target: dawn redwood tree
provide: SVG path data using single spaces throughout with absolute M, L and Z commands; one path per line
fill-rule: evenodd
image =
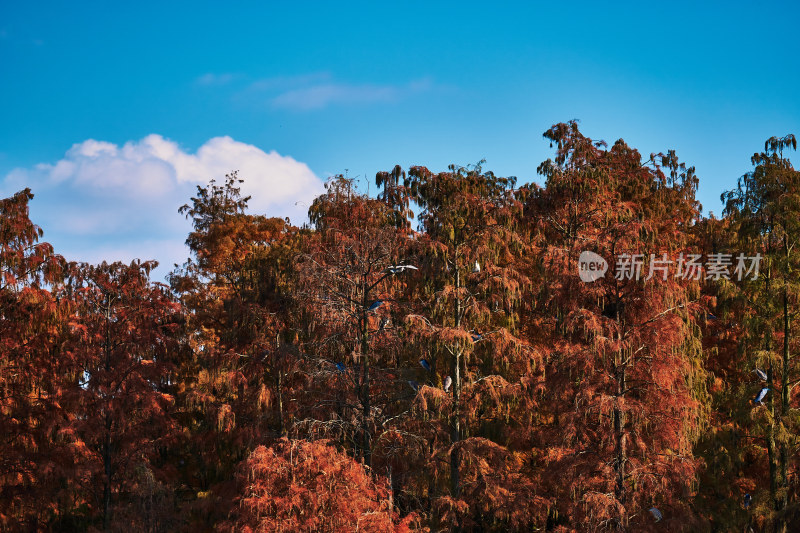
M 755 169 L 741 177 L 737 188 L 721 195 L 726 204 L 725 212 L 737 234 L 736 246 L 750 255 L 761 254 L 762 258 L 758 275 L 732 280 L 726 288 L 728 298 L 739 302 L 740 318 L 744 325 L 740 368 L 753 384 L 740 392 L 739 399 L 741 403 L 753 398 L 763 386 L 771 389 L 764 401 L 766 408 L 749 409 L 752 427 L 750 433 L 759 433 L 762 439 L 751 439 L 750 446 L 764 444 L 768 475 L 766 487 L 753 487 L 759 502 L 767 500 L 760 495 L 767 495 L 772 505 L 755 507 L 755 514 L 773 522 L 776 531 L 787 531 L 787 514 L 797 514 L 796 503 L 796 455 L 799 441 L 796 436 L 800 423 L 796 400 L 792 401 L 792 390 L 800 380 L 796 357 L 798 346 L 793 322 L 798 312 L 798 281 L 795 274 L 800 268 L 800 174 L 784 156 L 784 150 L 797 149 L 794 134 L 781 138 L 773 137 L 765 141 L 765 152 L 754 154 L 751 160 Z M 760 380 L 753 373 L 756 367 L 766 372 L 766 381 Z
M 407 177 L 405 172 L 398 164 L 390 171 L 381 171 L 376 173 L 376 186 L 383 189 L 378 195 L 378 199 L 383 201 L 391 210 L 395 225 L 399 228 L 410 229 L 414 214 L 410 207 L 410 199 L 408 188 L 406 187 Z
M 91 479 L 94 495 L 90 505 L 100 517 L 103 529 L 119 528 L 119 523 L 111 524 L 114 507 L 123 509 L 130 503 L 125 500 L 150 478 L 168 481 L 168 469 L 159 464 L 159 456 L 175 441 L 177 428 L 174 413 L 174 363 L 178 348 L 176 335 L 181 310 L 164 284 L 150 282 L 149 273 L 158 263 L 136 261 L 128 265 L 123 263 L 93 265 L 73 264 L 60 296 L 71 300 L 74 310 L 69 324 L 71 332 L 65 348 L 80 369 L 79 380 L 66 399 L 71 409 L 71 430 L 87 449 L 84 467 Z M 169 516 L 136 516 L 142 527 L 167 528 Z
M 432 370 L 421 373 L 429 385 L 421 388 L 414 403 L 413 418 L 406 423 L 406 429 L 424 436 L 430 441 L 433 479 L 427 490 L 436 517 L 454 528 L 504 529 L 510 527 L 531 527 L 545 508 L 534 495 L 530 479 L 519 472 L 526 460 L 520 451 L 507 447 L 514 425 L 521 421 L 512 418 L 510 404 L 516 404 L 526 384 L 540 368 L 537 354 L 520 337 L 523 327 L 519 321 L 519 310 L 530 283 L 526 254 L 530 252 L 522 227 L 522 204 L 514 192 L 515 178 L 505 178 L 483 171 L 480 164 L 470 168 L 451 166 L 448 172 L 434 173 L 423 167 L 412 167 L 404 183 L 405 192 L 421 209 L 418 254 L 421 271 L 415 293 L 417 311 L 408 319 L 418 351 Z M 437 477 L 448 481 L 448 495 L 442 495 L 434 482 Z M 509 468 L 500 475 L 492 472 L 499 463 Z M 450 466 L 444 475 L 438 476 L 441 462 Z M 442 389 L 449 378 L 451 385 L 447 393 Z
M 764 410 L 753 409 L 752 401 L 763 385 L 753 368 L 754 351 L 760 351 L 763 343 L 749 338 L 745 325 L 751 321 L 752 305 L 744 296 L 740 282 L 719 281 L 704 283 L 703 292 L 708 298 L 708 311 L 700 322 L 703 332 L 704 367 L 708 375 L 708 390 L 711 400 L 708 424 L 695 447 L 695 455 L 703 459 L 704 465 L 698 478 L 699 483 L 695 506 L 699 514 L 708 520 L 711 531 L 732 531 L 763 527 L 766 518 L 774 509 L 769 493 L 769 472 L 766 441 L 762 427 L 755 424 L 753 415 L 763 414 Z M 739 233 L 730 216 L 720 219 L 710 217 L 699 222 L 693 229 L 697 237 L 698 253 L 737 253 L 742 250 Z M 746 507 L 744 499 L 748 493 L 753 500 Z
M 546 277 L 536 298 L 547 325 L 539 341 L 548 354 L 541 406 L 543 420 L 550 421 L 539 429 L 539 460 L 549 496 L 554 500 L 550 526 L 570 530 L 646 530 L 655 524 L 647 509 L 657 507 L 665 517 L 659 526 L 691 530 L 694 518 L 685 498 L 691 493 L 698 465 L 691 448 L 703 421 L 704 382 L 698 329 L 693 317 L 699 294 L 699 282 L 678 279 L 666 261 L 677 261 L 690 250 L 688 231 L 699 214 L 694 196 L 697 184 L 693 169 L 679 163 L 673 152 L 644 159 L 620 139 L 611 148 L 582 135 L 575 122 L 555 125 L 543 135 L 557 146 L 555 160 L 546 160 L 538 169 L 546 179 L 545 187 L 531 190 L 526 210 L 546 245 L 542 258 Z M 581 282 L 576 268 L 581 251 L 595 252 L 609 262 L 609 273 L 592 283 Z M 628 268 L 617 269 L 619 257 Z
M 193 230 L 186 240 L 193 257 L 171 275 L 170 282 L 186 310 L 185 340 L 191 355 L 181 363 L 179 400 L 181 423 L 191 435 L 186 445 L 187 458 L 184 472 L 187 484 L 204 496 L 231 480 L 235 466 L 258 444 L 267 443 L 287 432 L 288 417 L 286 397 L 297 366 L 297 355 L 290 345 L 296 335 L 291 328 L 291 301 L 295 275 L 292 266 L 297 252 L 298 230 L 285 219 L 247 213 L 248 198 L 241 195 L 237 173 L 231 173 L 220 186 L 213 180 L 207 187 L 197 187 L 197 195 L 179 211 L 192 220 Z M 204 497 L 206 519 L 221 510 L 212 497 Z
M 326 184 L 326 192 L 314 201 L 308 212 L 316 230 L 307 236 L 297 263 L 300 280 L 297 302 L 304 318 L 302 348 L 309 362 L 310 396 L 299 400 L 308 413 L 304 424 L 313 435 L 349 441 L 355 455 L 372 467 L 372 443 L 392 411 L 397 395 L 398 340 L 394 324 L 399 323 L 406 307 L 403 288 L 407 279 L 414 276 L 413 269 L 392 270 L 396 266 L 405 265 L 409 246 L 408 231 L 399 223 L 398 213 L 384 203 L 357 193 L 351 180 L 338 175 Z
M 0 290 L 18 292 L 27 287 L 41 288 L 46 285 L 60 281 L 63 271 L 63 259 L 54 253 L 52 246 L 48 243 L 39 241 L 43 235 L 43 230 L 29 219 L 29 203 L 34 196 L 29 189 L 24 189 L 11 197 L 0 200 L 0 253 Z
M 70 477 L 74 441 L 61 432 L 67 416 L 59 403 L 64 385 L 63 374 L 69 369 L 69 361 L 61 349 L 67 311 L 53 296 L 46 286 L 60 282 L 64 260 L 53 253 L 51 245 L 41 242 L 42 230 L 29 219 L 29 203 L 33 196 L 28 188 L 8 198 L 0 199 L 0 530 L 37 530 L 64 510 L 57 506 L 63 479 Z
M 356 531 L 380 533 L 389 532 L 409 532 L 415 529 L 416 516 L 411 514 L 400 520 L 393 509 L 390 490 L 386 483 L 375 479 L 365 467 L 324 440 L 312 441 L 283 439 L 276 442 L 270 447 L 258 446 L 241 466 L 237 475 L 237 491 L 236 504 L 228 520 L 218 525 L 217 530 L 227 532 L 297 532 L 342 533 Z
M 724 194 L 724 219 L 700 218 L 696 176 L 672 151 L 644 157 L 621 140 L 610 146 L 585 137 L 574 122 L 551 127 L 544 135 L 556 148 L 554 157 L 537 168 L 546 183 L 521 186 L 480 168 L 454 166 L 438 174 L 420 166 L 377 173 L 378 196 L 359 194 L 352 180 L 336 176 L 308 211 L 313 225 L 296 228 L 286 219 L 249 214 L 236 172 L 201 188 L 181 211 L 194 225 L 187 239 L 192 257 L 171 275 L 171 289 L 148 280 L 155 262 L 65 264 L 28 217 L 29 189 L 0 200 L 0 531 L 173 530 L 270 531 L 753 531 L 785 533 L 799 528 L 798 306 L 800 259 L 800 176 L 786 154 L 797 147 L 794 135 L 769 139 L 735 189 Z M 577 260 L 585 250 L 608 260 L 608 272 L 591 283 L 580 279 Z M 757 276 L 738 277 L 738 254 L 761 257 Z M 711 270 L 714 256 L 729 266 L 724 276 Z M 414 232 L 412 207 L 421 209 Z M 763 402 L 753 401 L 766 386 Z

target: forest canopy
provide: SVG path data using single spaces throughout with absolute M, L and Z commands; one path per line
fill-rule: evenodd
M 92 264 L 65 261 L 28 214 L 35 191 L 25 189 L 0 203 L 0 531 L 398 531 L 591 531 L 784 532 L 800 530 L 798 409 L 800 272 L 800 173 L 791 166 L 795 136 L 771 137 L 724 194 L 722 218 L 704 217 L 696 197 L 699 177 L 674 151 L 644 155 L 621 140 L 610 144 L 584 136 L 573 121 L 554 125 L 543 134 L 554 154 L 536 168 L 542 185 L 494 175 L 483 163 L 437 170 L 416 166 L 376 173 L 377 196 L 363 195 L 354 179 L 335 175 L 309 208 L 309 225 L 295 226 L 286 218 L 250 212 L 239 185 L 255 176 L 217 176 L 178 209 L 193 225 L 186 241 L 192 255 L 162 283 L 151 280 L 154 260 Z

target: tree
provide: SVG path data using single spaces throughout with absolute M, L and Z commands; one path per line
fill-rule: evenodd
M 422 166 L 376 173 L 377 197 L 361 194 L 354 180 L 336 175 L 309 208 L 311 224 L 296 228 L 286 219 L 250 213 L 237 172 L 199 188 L 181 212 L 191 221 L 190 258 L 170 276 L 170 287 L 149 281 L 155 262 L 68 264 L 48 245 L 28 215 L 29 189 L 0 200 L 0 529 L 9 531 L 168 530 L 274 531 L 734 531 L 790 532 L 800 521 L 798 497 L 798 315 L 800 255 L 800 176 L 786 154 L 797 146 L 793 135 L 770 138 L 734 189 L 724 194 L 724 218 L 701 217 L 695 172 L 672 151 L 644 156 L 621 140 L 610 145 L 584 136 L 574 120 L 546 130 L 554 155 L 537 168 L 545 183 L 517 186 L 516 178 L 497 176 L 479 164 L 434 172 Z
M 287 411 L 285 398 L 297 363 L 297 352 L 289 345 L 296 335 L 291 329 L 293 307 L 291 293 L 296 283 L 292 265 L 298 252 L 298 231 L 287 220 L 246 213 L 249 197 L 241 197 L 238 174 L 232 172 L 221 186 L 212 181 L 207 187 L 197 187 L 197 195 L 179 210 L 193 221 L 193 229 L 186 242 L 194 256 L 171 276 L 170 282 L 186 310 L 185 341 L 191 354 L 179 368 L 179 405 L 181 422 L 191 437 L 185 444 L 187 459 L 183 474 L 187 484 L 203 495 L 224 493 L 223 485 L 231 480 L 236 465 L 258 444 L 271 442 L 287 432 Z M 213 497 L 199 498 L 210 505 L 199 515 L 211 523 L 223 507 L 216 504 Z
M 67 416 L 60 403 L 64 385 L 62 375 L 71 365 L 61 348 L 66 322 L 67 307 L 54 298 L 47 287 L 60 281 L 63 268 L 63 259 L 54 253 L 51 245 L 39 241 L 44 232 L 29 219 L 29 203 L 33 196 L 28 188 L 7 199 L 0 199 L 0 530 L 39 529 L 64 510 L 59 508 L 62 481 L 69 473 L 74 441 L 62 432 Z
M 575 121 L 554 126 L 543 135 L 557 146 L 556 157 L 541 164 L 538 171 L 547 179 L 545 188 L 532 190 L 527 208 L 536 230 L 544 236 L 546 277 L 536 298 L 548 326 L 540 341 L 547 346 L 546 380 L 543 388 L 541 441 L 543 477 L 552 481 L 546 491 L 556 501 L 550 521 L 565 528 L 645 530 L 652 521 L 647 509 L 657 505 L 673 527 L 692 527 L 692 514 L 682 496 L 689 492 L 698 466 L 691 449 L 703 421 L 704 378 L 700 363 L 699 331 L 693 320 L 699 284 L 665 275 L 666 260 L 689 252 L 688 230 L 698 215 L 694 194 L 697 184 L 693 170 L 679 163 L 673 153 L 651 157 L 644 165 L 640 154 L 620 140 L 611 149 L 581 134 Z M 574 274 L 580 253 L 587 250 L 612 261 L 611 273 L 589 284 Z
M 122 499 L 150 476 L 165 479 L 166 473 L 158 468 L 158 455 L 174 441 L 177 428 L 173 410 L 173 382 L 180 308 L 164 285 L 149 282 L 149 273 L 158 263 L 134 261 L 130 264 L 73 265 L 62 295 L 73 300 L 74 314 L 70 322 L 71 334 L 66 346 L 67 351 L 78 366 L 76 385 L 66 399 L 72 410 L 71 430 L 89 450 L 83 466 L 90 476 L 96 491 L 103 530 L 111 529 L 114 499 Z
M 522 204 L 514 194 L 515 179 L 496 176 L 482 170 L 481 163 L 471 168 L 451 166 L 448 172 L 434 173 L 423 167 L 412 167 L 404 184 L 405 192 L 422 210 L 419 217 L 422 232 L 417 245 L 421 273 L 415 295 L 418 310 L 408 318 L 418 356 L 424 357 L 431 370 L 425 378 L 433 387 L 421 387 L 413 411 L 418 420 L 408 420 L 406 428 L 425 435 L 431 444 L 432 472 L 438 472 L 441 453 L 450 466 L 444 479 L 449 479 L 449 495 L 441 497 L 434 482 L 429 483 L 428 495 L 439 518 L 455 529 L 465 527 L 506 528 L 512 525 L 531 528 L 536 518 L 536 499 L 531 497 L 531 481 L 514 468 L 495 477 L 489 464 L 517 465 L 520 469 L 525 456 L 507 446 L 514 426 L 508 405 L 538 368 L 538 356 L 520 337 L 524 327 L 519 321 L 519 310 L 530 281 L 524 258 L 529 249 L 520 223 Z M 453 390 L 446 394 L 441 388 L 449 375 Z M 485 493 L 494 495 L 487 509 Z
M 237 504 L 228 521 L 218 527 L 218 531 L 271 532 L 286 531 L 309 532 L 408 532 L 416 517 L 409 515 L 401 522 L 393 512 L 389 490 L 386 485 L 375 481 L 366 468 L 326 442 L 281 439 L 271 447 L 258 446 L 243 464 L 237 476 L 238 491 Z
M 322 421 L 325 429 L 340 428 L 337 438 L 352 439 L 355 454 L 371 467 L 374 435 L 387 419 L 397 380 L 395 375 L 387 372 L 387 368 L 396 367 L 393 328 L 387 327 L 393 314 L 396 321 L 403 312 L 402 284 L 413 271 L 405 266 L 404 253 L 408 248 L 407 232 L 398 222 L 398 214 L 384 203 L 358 194 L 351 180 L 339 176 L 326 183 L 327 192 L 315 200 L 308 212 L 316 230 L 305 242 L 305 252 L 298 260 L 301 287 L 298 302 L 306 318 L 303 351 L 316 359 L 319 369 L 313 373 L 315 397 L 321 399 L 306 404 L 313 408 L 307 423 Z M 325 436 L 335 436 L 327 430 Z M 374 350 L 376 343 L 382 350 Z
M 756 428 L 760 425 L 767 451 L 769 496 L 776 514 L 767 511 L 767 516 L 774 520 L 776 531 L 786 531 L 784 515 L 796 489 L 790 491 L 790 458 L 797 446 L 798 411 L 790 402 L 792 388 L 800 381 L 793 351 L 797 349 L 792 323 L 797 313 L 798 282 L 793 277 L 800 263 L 797 247 L 800 242 L 800 174 L 783 155 L 783 149 L 796 148 L 795 136 L 789 135 L 782 138 L 773 137 L 765 141 L 765 151 L 750 158 L 755 169 L 740 178 L 737 188 L 721 195 L 726 204 L 725 213 L 737 230 L 739 248 L 764 256 L 758 277 L 751 276 L 733 283 L 728 288 L 729 297 L 742 301 L 741 310 L 745 323 L 746 354 L 742 361 L 745 372 L 756 367 L 764 368 L 767 378 L 763 386 L 769 387 L 771 392 L 766 400 L 766 416 L 755 418 Z M 780 343 L 780 354 L 773 344 L 773 339 Z

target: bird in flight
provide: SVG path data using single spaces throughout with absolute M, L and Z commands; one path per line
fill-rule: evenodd
M 408 264 L 402 265 L 393 265 L 389 267 L 385 270 L 393 275 L 403 272 L 407 270 L 419 270 L 416 266 Z

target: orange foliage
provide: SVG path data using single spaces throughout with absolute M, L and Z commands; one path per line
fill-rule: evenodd
M 313 442 L 282 439 L 269 448 L 260 446 L 254 450 L 242 466 L 238 476 L 239 495 L 236 499 L 236 507 L 228 521 L 218 527 L 218 531 L 243 532 L 321 532 L 342 533 L 356 531 L 380 533 L 410 531 L 415 517 L 410 516 L 400 521 L 393 510 L 388 487 L 373 480 L 368 470 L 324 441 Z

